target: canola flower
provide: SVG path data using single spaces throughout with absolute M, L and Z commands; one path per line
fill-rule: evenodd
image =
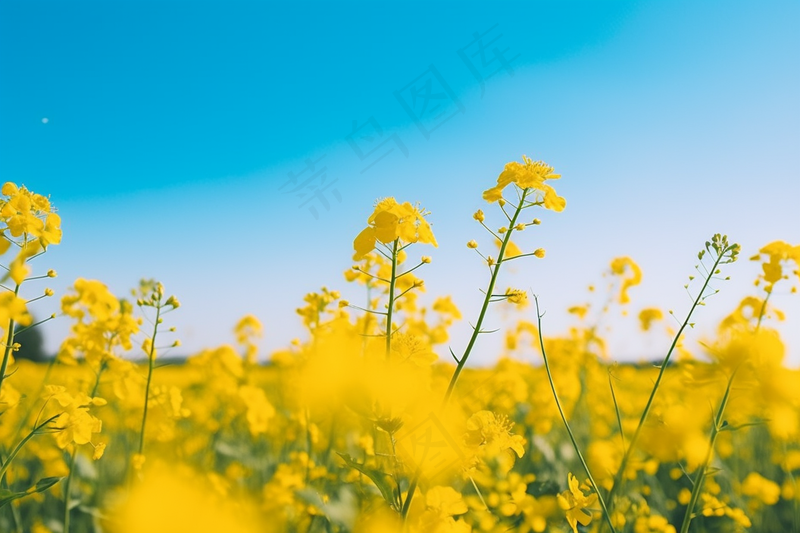
M 775 240 L 753 257 L 762 263 L 754 294 L 746 295 L 698 349 L 682 341 L 681 332 L 693 326 L 692 312 L 714 294 L 740 248 L 716 234 L 699 255 L 698 271 L 686 284 L 694 302 L 658 366 L 615 363 L 606 346 L 609 333 L 596 326 L 616 301 L 645 332 L 667 315 L 652 305 L 636 307 L 635 290 L 644 275 L 631 257 L 615 258 L 610 266 L 613 282 L 605 302 L 595 292 L 568 310 L 577 324 L 562 334 L 553 334 L 524 306 L 530 295 L 505 279 L 505 263 L 546 256 L 536 242 L 542 223 L 526 209 L 564 210 L 565 202 L 548 182 L 559 177 L 548 165 L 525 158 L 504 166 L 496 185 L 483 192 L 489 206 L 471 215 L 482 231 L 461 251 L 476 255 L 488 272 L 478 319 L 461 315 L 462 294 L 440 295 L 420 277 L 436 256 L 415 256 L 418 244 L 437 244 L 425 210 L 389 199 L 379 201 L 353 245 L 355 266 L 344 273 L 345 287 L 323 288 L 305 296 L 296 312 L 307 333 L 261 363 L 257 341 L 265 329 L 255 316 L 246 315 L 233 326 L 233 341 L 189 355 L 185 363 L 163 357 L 181 346 L 161 319 L 181 304 L 154 281 L 145 282 L 134 294 L 137 305 L 111 293 L 101 281 L 79 278 L 61 299 L 61 314 L 71 325 L 55 359 L 45 366 L 14 358 L 17 342 L 6 337 L 4 371 L 0 379 L 0 531 L 45 533 L 59 531 L 208 531 L 444 533 L 582 531 L 695 532 L 792 530 L 800 528 L 800 405 L 798 369 L 789 369 L 779 327 L 792 321 L 777 307 L 797 289 L 797 247 Z M 51 274 L 33 275 L 32 260 L 60 239 L 49 201 L 11 185 L 3 187 L 4 292 L 0 293 L 0 326 L 7 333 L 33 325 L 30 308 L 53 291 L 30 289 Z M 503 328 L 504 356 L 489 369 L 466 365 L 493 320 L 486 309 L 499 302 L 512 319 Z M 475 329 L 465 348 L 449 347 L 453 325 L 466 318 Z M 539 349 L 546 366 L 530 365 L 530 352 Z M 525 271 L 535 281 L 535 267 Z

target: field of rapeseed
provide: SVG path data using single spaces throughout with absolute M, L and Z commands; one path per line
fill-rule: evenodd
M 683 317 L 654 308 L 634 309 L 630 297 L 642 274 L 633 259 L 620 256 L 609 265 L 607 302 L 598 310 L 582 304 L 568 309 L 582 324 L 563 336 L 548 336 L 536 296 L 502 283 L 506 262 L 543 260 L 546 251 L 535 246 L 537 232 L 544 231 L 536 210 L 562 211 L 567 203 L 551 185 L 559 176 L 548 165 L 527 159 L 509 163 L 482 194 L 487 206 L 473 215 L 477 239 L 466 244 L 486 267 L 481 308 L 466 346 L 448 348 L 450 327 L 463 316 L 449 295 L 428 306 L 419 304 L 428 249 L 438 244 L 422 207 L 385 197 L 365 212 L 366 226 L 353 240 L 354 263 L 342 280 L 363 288 L 363 300 L 349 302 L 327 287 L 307 296 L 298 312 L 309 335 L 260 362 L 256 342 L 263 325 L 250 315 L 235 325 L 236 344 L 209 348 L 178 362 L 159 355 L 179 343 L 169 318 L 181 305 L 157 280 L 146 280 L 125 299 L 112 294 L 100 280 L 77 279 L 61 300 L 61 314 L 73 324 L 55 359 L 45 364 L 14 359 L 20 345 L 14 335 L 34 325 L 31 313 L 39 299 L 49 297 L 46 250 L 61 242 L 61 221 L 49 198 L 8 182 L 1 187 L 0 216 L 2 366 L 0 370 L 0 532 L 101 532 L 122 533 L 189 532 L 439 532 L 777 532 L 800 531 L 800 371 L 785 367 L 785 347 L 776 328 L 785 317 L 769 300 L 775 290 L 795 292 L 800 280 L 800 247 L 778 241 L 765 244 L 754 258 L 738 258 L 740 246 L 719 233 L 700 244 L 686 286 L 693 303 Z M 655 364 L 615 364 L 597 325 L 601 317 L 622 309 L 637 313 L 643 335 L 653 327 L 668 330 L 673 340 Z M 754 289 L 719 325 L 702 350 L 690 351 L 681 340 L 698 306 L 711 305 L 737 259 L 763 263 Z M 505 348 L 492 368 L 476 369 L 467 364 L 485 330 L 486 310 L 494 304 L 522 310 L 504 332 Z M 525 349 L 537 352 L 541 365 L 524 364 L 514 355 Z

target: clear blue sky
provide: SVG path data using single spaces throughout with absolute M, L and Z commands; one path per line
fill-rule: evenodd
M 188 351 L 233 340 L 229 330 L 241 315 L 252 312 L 265 322 L 265 351 L 284 345 L 301 331 L 294 311 L 305 293 L 327 284 L 355 300 L 360 296 L 340 276 L 351 263 L 351 241 L 364 225 L 376 197 L 393 196 L 427 206 L 440 248 L 420 251 L 435 259 L 423 273 L 430 297 L 452 292 L 468 317 L 474 316 L 486 275 L 463 242 L 481 236 L 470 217 L 506 162 L 526 155 L 549 162 L 565 177 L 555 185 L 569 203 L 564 213 L 543 215 L 545 224 L 523 244 L 546 247 L 547 259 L 521 264 L 506 283 L 535 290 L 548 310 L 547 329 L 555 334 L 568 328 L 567 306 L 580 302 L 614 255 L 631 255 L 644 269 L 644 283 L 633 295 L 634 306 L 659 305 L 682 314 L 688 301 L 682 287 L 703 242 L 718 231 L 743 244 L 745 258 L 773 239 L 800 244 L 800 102 L 800 5 L 796 2 L 384 2 L 380 3 L 134 2 L 0 2 L 0 177 L 49 195 L 63 217 L 64 241 L 36 263 L 60 271 L 54 287 L 61 295 L 76 277 L 98 278 L 122 296 L 142 277 L 157 277 L 184 303 L 171 317 Z M 751 291 L 758 266 L 744 261 L 730 271 L 734 278 L 698 317 L 697 338 L 710 335 L 721 316 Z M 659 355 L 664 341 L 631 341 L 622 323 L 612 337 L 613 354 L 620 359 Z M 794 364 L 800 363 L 800 296 L 776 294 L 775 303 L 790 314 L 785 329 Z M 64 319 L 47 325 L 48 343 L 54 347 L 68 325 Z M 490 362 L 499 337 L 486 340 L 478 359 Z M 54 311 L 56 300 L 36 303 L 40 316 Z

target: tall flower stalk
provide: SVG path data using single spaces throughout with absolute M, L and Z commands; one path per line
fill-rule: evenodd
M 501 265 L 513 259 L 529 256 L 544 257 L 544 249 L 538 249 L 529 253 L 522 253 L 518 246 L 510 239 L 515 232 L 524 230 L 528 226 L 540 224 L 537 218 L 528 223 L 518 222 L 524 209 L 541 206 L 559 212 L 565 208 L 566 203 L 545 180 L 560 179 L 560 175 L 554 173 L 553 168 L 540 161 L 533 161 L 523 155 L 523 163 L 511 162 L 507 164 L 497 180 L 497 185 L 483 192 L 483 198 L 491 204 L 497 202 L 509 226 L 503 226 L 495 232 L 486 225 L 484 213 L 479 209 L 473 216 L 492 237 L 500 247 L 496 261 L 491 255 L 483 255 L 478 249 L 478 243 L 473 240 L 466 245 L 480 254 L 490 271 L 490 279 L 477 320 L 473 327 L 473 332 L 460 358 L 451 351 L 456 367 L 445 392 L 441 406 L 443 411 L 452 397 L 461 374 L 470 356 L 480 334 L 487 333 L 482 328 L 490 303 L 507 300 L 514 303 L 521 303 L 525 297 L 524 291 L 509 289 L 503 294 L 494 293 Z M 401 511 L 402 518 L 406 520 L 421 474 L 419 467 L 412 477 L 406 498 Z M 505 200 L 503 190 L 513 183 L 517 196 L 515 203 Z M 511 215 L 505 209 L 506 204 L 514 209 Z
M 667 367 L 685 329 L 694 325 L 690 320 L 697 307 L 704 305 L 707 298 L 719 291 L 708 292 L 710 281 L 720 274 L 720 265 L 735 262 L 741 247 L 737 244 L 730 244 L 726 235 L 715 234 L 710 241 L 705 242 L 705 248 L 698 253 L 698 258 L 701 262 L 697 269 L 704 278 L 702 286 L 695 298 L 687 315 L 673 339 L 671 345 L 659 367 L 659 371 L 634 433 L 625 451 L 619 468 L 614 477 L 613 483 L 607 498 L 613 512 L 614 498 L 619 490 L 628 464 L 635 450 L 643 428 L 652 408 L 655 397 L 659 389 Z M 706 253 L 710 255 L 713 262 L 710 269 L 700 268 L 703 259 Z
M 144 452 L 146 423 L 148 414 L 150 396 L 150 392 L 157 353 L 156 341 L 160 326 L 163 321 L 162 315 L 179 307 L 179 302 L 173 295 L 164 300 L 164 286 L 159 282 L 143 280 L 140 287 L 141 296 L 136 303 L 141 307 L 151 307 L 155 309 L 155 316 L 152 322 L 152 335 L 146 338 L 141 347 L 146 354 L 148 362 L 148 370 L 144 395 L 144 404 L 137 453 L 134 457 L 133 464 L 135 469 L 140 469 L 143 465 L 145 458 Z M 172 346 L 178 346 L 180 342 L 176 341 Z

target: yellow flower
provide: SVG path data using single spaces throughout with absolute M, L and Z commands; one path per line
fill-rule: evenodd
M 103 455 L 105 451 L 106 447 L 106 443 L 99 443 L 94 447 L 94 451 L 92 457 L 93 460 L 99 460 Z
M 629 257 L 618 257 L 611 261 L 611 270 L 613 274 L 621 277 L 625 275 L 626 270 L 630 270 L 630 276 L 623 278 L 620 293 L 619 300 L 621 304 L 625 304 L 629 302 L 630 298 L 627 292 L 630 287 L 640 284 L 643 276 L 640 267 Z
M 478 247 L 478 243 L 474 240 L 470 240 L 467 244 L 468 248 L 474 249 Z
M 537 201 L 541 202 L 545 208 L 559 212 L 565 208 L 566 204 L 565 199 L 557 195 L 553 187 L 545 183 L 546 180 L 559 179 L 561 175 L 553 173 L 553 168 L 540 161 L 534 161 L 523 155 L 523 163 L 515 162 L 508 163 L 498 178 L 496 186 L 484 191 L 483 198 L 490 203 L 502 200 L 502 190 L 512 182 L 522 189 L 534 189 L 537 193 Z
M 577 478 L 570 472 L 568 476 L 569 489 L 557 495 L 559 506 L 565 512 L 567 520 L 574 533 L 578 533 L 577 526 L 578 523 L 585 526 L 591 522 L 592 514 L 584 509 L 594 504 L 597 499 L 597 494 L 592 494 L 588 496 L 584 495 L 579 485 Z
M 74 396 L 68 393 L 64 387 L 48 385 L 46 389 L 49 398 L 54 399 L 64 410 L 55 420 L 53 424 L 55 429 L 56 443 L 62 450 L 72 443 L 80 445 L 91 442 L 91 434 L 101 432 L 102 424 L 100 420 L 89 414 L 88 407 L 92 405 L 102 405 L 106 402 L 100 398 L 91 398 L 81 392 Z
M 429 224 L 424 217 L 428 214 L 407 202 L 399 204 L 394 198 L 390 197 L 378 202 L 373 213 L 368 220 L 368 226 L 354 239 L 354 247 L 355 251 L 354 260 L 360 260 L 374 249 L 377 241 L 387 244 L 398 239 L 405 243 L 414 243 L 418 242 L 431 244 L 437 247 L 438 245 Z
M 9 320 L 13 320 L 18 324 L 25 326 L 32 324 L 32 317 L 28 312 L 25 299 L 19 297 L 12 292 L 2 292 L 0 295 L 0 325 L 8 325 Z
M 644 331 L 648 331 L 654 321 L 663 320 L 663 314 L 661 310 L 657 308 L 646 308 L 641 311 L 638 316 L 640 321 L 642 330 Z
M 515 304 L 523 304 L 527 303 L 527 293 L 523 290 L 508 288 L 505 293 L 509 302 Z
M 464 442 L 469 447 L 485 448 L 491 454 L 511 450 L 519 457 L 524 456 L 523 437 L 511 433 L 513 423 L 504 415 L 497 415 L 485 409 L 474 414 L 468 419 L 466 427 L 467 431 L 464 436 Z

